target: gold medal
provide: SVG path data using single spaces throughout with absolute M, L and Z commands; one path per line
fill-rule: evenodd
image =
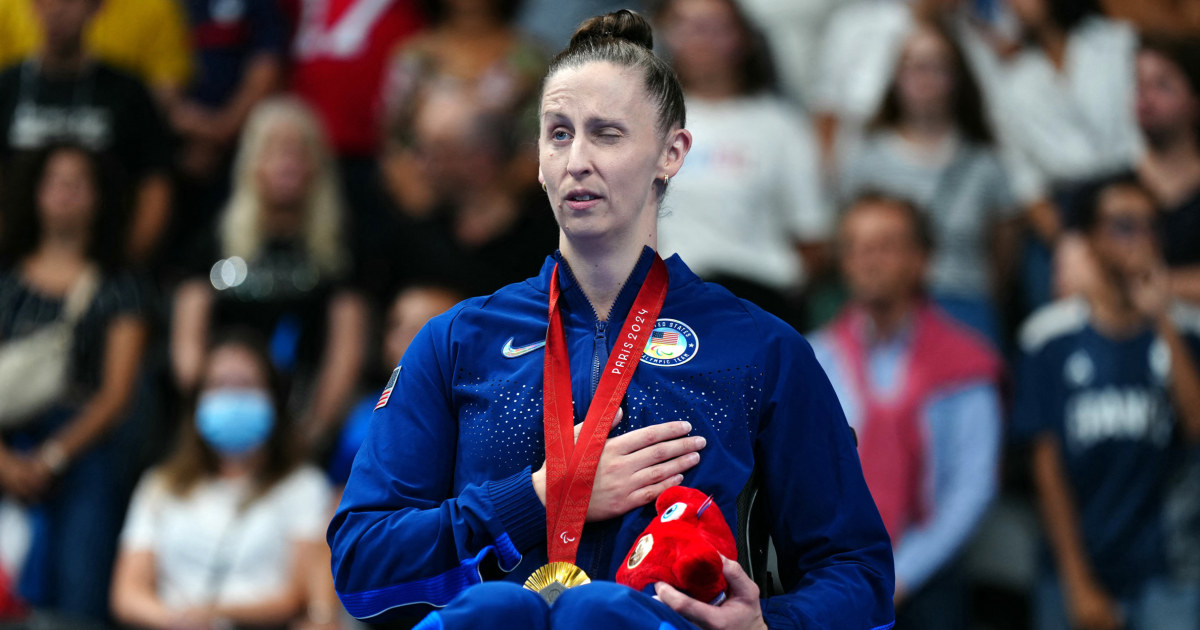
M 580 567 L 568 562 L 551 562 L 533 572 L 525 582 L 524 588 L 534 591 L 541 595 L 549 605 L 553 605 L 554 601 L 567 589 L 590 583 L 590 579 Z

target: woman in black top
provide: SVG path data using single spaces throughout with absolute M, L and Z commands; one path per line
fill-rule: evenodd
M 114 181 L 100 158 L 77 145 L 60 145 L 32 154 L 11 180 L 0 241 L 0 345 L 22 338 L 60 319 L 67 294 L 85 276 L 97 274 L 99 281 L 86 309 L 74 327 L 65 395 L 49 410 L 29 418 L 4 434 L 0 450 L 0 491 L 29 505 L 36 518 L 31 552 L 21 576 L 21 593 L 36 606 L 100 620 L 106 615 L 108 578 L 124 504 L 135 473 L 122 432 L 116 432 L 132 402 L 147 335 L 142 292 L 133 276 L 120 270 L 125 213 L 110 189 Z
M 210 329 L 246 325 L 269 339 L 273 363 L 283 372 L 292 392 L 300 396 L 289 405 L 298 414 L 298 432 L 310 448 L 320 442 L 345 414 L 358 381 L 366 345 L 367 305 L 360 291 L 352 289 L 351 257 L 342 238 L 347 209 L 342 200 L 336 168 L 318 118 L 304 103 L 284 96 L 262 102 L 252 111 L 240 140 L 231 195 L 221 215 L 212 253 L 203 256 L 194 276 L 175 289 L 170 352 L 175 379 L 182 392 L 196 387 Z

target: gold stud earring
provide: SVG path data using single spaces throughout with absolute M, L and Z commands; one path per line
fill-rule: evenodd
M 547 192 L 547 185 L 543 182 L 542 181 L 541 186 L 543 192 Z

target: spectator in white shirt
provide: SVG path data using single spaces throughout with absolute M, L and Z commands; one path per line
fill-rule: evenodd
M 960 4 L 960 0 L 858 0 L 846 4 L 835 11 L 825 27 L 818 54 L 817 64 L 810 103 L 814 114 L 823 156 L 827 165 L 832 165 L 835 151 L 844 135 L 858 133 L 878 110 L 898 60 L 903 43 L 918 21 L 929 21 L 949 12 Z
M 162 466 L 146 474 L 135 493 L 127 517 L 114 572 L 112 596 L 113 615 L 122 623 L 145 628 L 201 628 L 237 626 L 280 626 L 301 618 L 307 604 L 310 625 L 333 625 L 336 621 L 335 611 L 341 609 L 334 594 L 324 533 L 332 508 L 328 483 L 317 469 L 301 465 L 292 454 L 294 439 L 284 406 L 282 389 L 262 342 L 250 336 L 232 336 L 217 342 L 207 357 L 192 418 L 181 427 L 179 448 Z
M 669 0 L 656 15 L 663 28 L 665 44 L 686 93 L 689 128 L 695 138 L 687 169 L 670 182 L 666 216 L 660 221 L 659 246 L 664 255 L 678 253 L 703 278 L 716 281 L 787 320 L 796 321 L 799 313 L 793 297 L 821 265 L 822 249 L 832 229 L 819 184 L 817 152 L 805 118 L 770 90 L 774 75 L 764 42 L 732 0 Z
M 821 38 L 832 15 L 841 4 L 841 0 L 740 0 L 741 7 L 763 33 L 775 59 L 788 61 L 777 67 L 780 92 L 795 104 L 806 107 L 812 107 L 813 95 Z
M 912 13 L 906 3 L 894 0 L 860 0 L 843 6 L 832 15 L 821 41 L 812 102 L 823 150 L 831 157 L 841 131 L 861 128 L 877 110 L 894 68 L 904 40 L 912 26 Z
M 1080 183 L 1130 168 L 1138 159 L 1141 147 L 1134 111 L 1136 34 L 1130 25 L 1101 16 L 1094 0 L 1010 0 L 1010 7 L 1020 26 L 1024 45 L 1013 54 L 1003 54 L 972 29 L 964 29 L 965 43 L 991 103 L 1018 201 L 1029 208 L 1033 227 L 1043 244 L 1057 249 L 1060 260 L 1078 259 L 1083 246 L 1078 238 L 1058 243 L 1065 221 L 1059 208 L 1070 204 L 1069 195 Z M 1034 249 L 1026 258 L 1025 288 L 1032 307 L 1049 300 L 1052 292 L 1050 266 L 1044 250 Z M 1059 292 L 1071 292 L 1084 281 L 1070 273 L 1057 279 Z M 1083 266 L 1071 264 L 1059 268 L 1069 271 Z
M 1020 208 L 1013 200 L 1006 174 L 1000 163 L 979 88 L 949 30 L 934 23 L 920 23 L 904 43 L 898 67 L 867 135 L 845 153 L 838 183 L 845 203 L 871 191 L 909 199 L 928 214 L 938 246 L 929 266 L 928 289 L 947 312 L 999 343 L 1000 329 L 995 303 L 1009 268 Z
M 1018 170 L 1017 193 L 1028 202 L 1051 195 L 1053 185 L 1079 181 L 1129 167 L 1141 153 L 1134 109 L 1136 34 L 1130 25 L 1101 16 L 1091 1 L 1011 0 L 1010 5 L 1021 26 L 1027 45 L 1007 59 L 1000 58 L 991 47 L 972 46 L 976 61 L 982 68 L 987 94 L 994 106 L 999 130 L 1013 151 Z

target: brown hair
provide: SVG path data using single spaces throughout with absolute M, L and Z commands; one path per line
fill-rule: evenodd
M 747 16 L 741 7 L 740 3 L 734 0 L 723 0 L 734 15 L 734 23 L 742 37 L 742 47 L 740 63 L 736 71 L 740 95 L 749 95 L 775 89 L 777 80 L 775 64 L 765 36 Z M 679 0 L 666 0 L 658 4 L 654 14 L 655 19 L 660 22 L 665 19 L 669 11 Z
M 1155 219 L 1158 220 L 1160 213 L 1160 207 L 1156 197 L 1134 173 L 1122 173 L 1102 179 L 1084 188 L 1079 194 L 1081 198 L 1074 219 L 1073 226 L 1078 228 L 1082 233 L 1091 234 L 1100 224 L 1101 214 L 1100 207 L 1106 194 L 1110 191 L 1116 189 L 1125 189 L 1133 191 L 1144 197 L 1155 211 Z
M 962 50 L 950 31 L 944 24 L 935 21 L 919 23 L 935 32 L 947 45 L 951 53 L 953 68 L 953 88 L 951 94 L 953 101 L 953 116 L 956 128 L 967 138 L 982 144 L 993 144 L 994 135 L 986 116 L 984 102 L 979 85 L 967 64 Z M 879 110 L 869 126 L 871 131 L 896 127 L 900 123 L 901 112 L 897 84 L 898 72 L 894 72 Z
M 120 164 L 103 154 L 97 153 L 77 143 L 61 142 L 33 151 L 16 155 L 6 167 L 6 187 L 0 196 L 0 222 L 5 226 L 0 232 L 0 264 L 15 265 L 34 251 L 43 237 L 40 213 L 39 193 L 51 162 L 61 154 L 79 155 L 87 165 L 88 185 L 93 189 L 94 203 L 86 253 L 88 259 L 107 271 L 121 269 L 127 263 L 124 251 L 130 207 L 129 197 L 121 192 L 126 174 Z
M 1200 39 L 1192 37 L 1184 38 L 1155 34 L 1145 35 L 1140 43 L 1139 52 L 1149 52 L 1160 56 L 1170 62 L 1182 74 L 1193 97 L 1200 99 Z M 1192 125 L 1196 141 L 1200 143 L 1200 118 Z
M 899 211 L 909 223 L 914 244 L 925 254 L 931 254 L 936 246 L 931 225 L 925 212 L 914 202 L 905 198 L 876 191 L 866 191 L 858 196 L 843 209 L 839 221 L 839 231 L 851 214 L 865 206 L 885 206 Z
M 253 474 L 253 490 L 247 498 L 247 503 L 261 497 L 295 468 L 300 461 L 292 443 L 290 418 L 286 410 L 284 389 L 281 377 L 271 362 L 265 342 L 255 332 L 244 329 L 235 329 L 220 334 L 208 349 L 202 374 L 206 374 L 212 355 L 219 349 L 233 347 L 246 351 L 251 355 L 266 378 L 275 410 L 275 421 L 270 435 L 263 448 L 263 456 Z M 194 422 L 196 403 L 203 386 L 201 382 L 188 397 L 187 412 L 179 429 L 179 439 L 173 453 L 161 466 L 161 474 L 168 490 L 178 496 L 185 496 L 204 479 L 213 477 L 219 472 L 219 456 L 200 436 Z
M 682 87 L 678 78 L 671 66 L 653 53 L 652 27 L 642 16 L 625 8 L 606 15 L 592 17 L 582 23 L 573 35 L 568 46 L 551 60 L 544 83 L 558 71 L 567 68 L 576 68 L 591 62 L 608 62 L 620 67 L 639 70 L 643 74 L 646 91 L 656 103 L 658 115 L 657 128 L 664 133 L 676 126 L 685 127 L 686 111 Z

